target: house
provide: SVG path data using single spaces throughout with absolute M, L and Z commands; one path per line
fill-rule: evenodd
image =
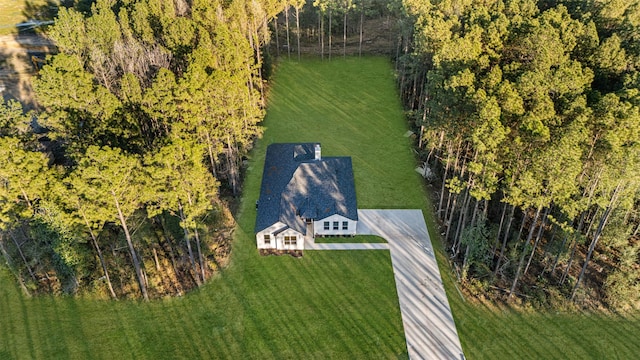
M 318 236 L 355 236 L 358 217 L 351 157 L 322 157 L 320 143 L 276 143 L 268 146 L 265 160 L 260 197 L 257 203 L 257 216 L 255 230 L 258 249 L 304 250 L 305 237 L 312 239 Z

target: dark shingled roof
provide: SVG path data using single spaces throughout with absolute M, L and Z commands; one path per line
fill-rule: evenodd
M 301 233 L 306 235 L 306 225 L 303 218 L 318 220 L 336 214 L 340 215 L 353 220 L 357 220 L 357 207 L 351 157 L 322 157 L 320 161 L 315 160 L 315 155 L 314 151 L 316 143 L 277 143 L 269 145 L 267 149 L 263 174 L 261 192 L 258 205 L 255 233 L 265 229 L 279 221 Z

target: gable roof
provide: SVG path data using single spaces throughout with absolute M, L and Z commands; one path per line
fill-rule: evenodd
M 260 196 L 258 206 L 255 233 L 265 229 L 279 221 L 302 234 L 306 234 L 306 226 L 304 218 L 317 220 L 337 214 L 353 220 L 357 220 L 357 207 L 351 157 L 324 157 L 319 160 L 315 159 L 315 147 L 318 143 L 278 143 L 269 145 L 267 149 Z

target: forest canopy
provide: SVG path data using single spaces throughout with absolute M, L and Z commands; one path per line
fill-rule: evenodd
M 282 8 L 282 2 L 266 1 L 216 1 L 97 0 L 90 8 L 60 8 L 54 25 L 46 33 L 58 47 L 58 53 L 48 58 L 33 85 L 41 111 L 24 115 L 18 102 L 3 103 L 0 116 L 1 181 L 0 251 L 26 292 L 78 293 L 89 292 L 114 297 L 154 297 L 179 293 L 203 283 L 229 251 L 228 239 L 231 225 L 227 207 L 220 194 L 239 195 L 242 161 L 261 131 L 264 97 L 261 48 L 269 41 L 267 24 Z M 31 131 L 31 123 L 37 122 L 38 135 Z
M 530 0 L 456 1 L 428 1 L 402 0 L 406 28 L 403 43 L 404 52 L 398 59 L 400 92 L 420 133 L 419 145 L 426 163 L 443 175 L 436 207 L 452 259 L 457 263 L 461 280 L 484 292 L 497 287 L 507 299 L 524 298 L 547 304 L 564 297 L 574 300 L 603 300 L 615 308 L 640 307 L 640 46 L 640 3 L 636 1 L 534 1 Z
M 419 157 L 436 177 L 436 209 L 447 249 L 460 280 L 468 291 L 508 301 L 517 299 L 547 306 L 570 301 L 587 306 L 606 305 L 617 309 L 640 308 L 640 2 L 636 0 L 545 1 L 517 0 L 278 1 L 101 0 L 60 11 L 48 34 L 60 52 L 48 59 L 34 84 L 39 111 L 25 115 L 18 103 L 9 102 L 0 107 L 0 182 L 0 251 L 26 292 L 93 293 L 113 297 L 152 297 L 181 293 L 204 282 L 228 252 L 231 225 L 223 196 L 240 194 L 243 160 L 261 131 L 269 56 L 315 54 L 325 59 L 369 52 L 394 54 L 399 90 L 415 129 Z

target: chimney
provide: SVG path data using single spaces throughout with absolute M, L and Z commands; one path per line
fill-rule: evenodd
M 321 159 L 321 148 L 320 144 L 315 144 L 315 159 L 316 161 L 320 161 Z

